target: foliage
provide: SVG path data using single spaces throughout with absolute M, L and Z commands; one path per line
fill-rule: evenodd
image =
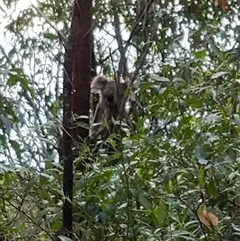
M 239 1 L 229 1 L 225 11 L 211 1 L 137 1 L 113 1 L 95 0 L 94 15 L 96 27 L 94 31 L 94 42 L 98 71 L 107 75 L 113 75 L 119 59 L 118 44 L 115 38 L 117 26 L 113 16 L 117 8 L 120 18 L 123 42 L 127 43 L 131 31 L 133 34 L 127 55 L 130 68 L 134 71 L 139 68 L 140 72 L 134 84 L 136 99 L 133 114 L 136 131 L 135 135 L 123 138 L 121 150 L 107 156 L 105 149 L 99 149 L 100 155 L 92 154 L 90 149 L 83 147 L 75 163 L 82 161 L 86 156 L 93 160 L 90 170 L 82 173 L 76 170 L 74 184 L 74 219 L 76 239 L 81 231 L 83 240 L 196 240 L 237 240 L 240 234 L 239 153 L 240 114 L 239 109 L 239 21 L 237 17 L 239 9 Z M 67 36 L 73 2 L 53 1 L 37 1 L 36 7 L 23 5 L 21 0 L 4 1 L 0 9 L 1 17 L 5 35 L 0 37 L 0 73 L 1 88 L 0 97 L 0 142 L 1 146 L 0 179 L 1 186 L 0 209 L 0 239 L 13 240 L 52 240 L 57 236 L 61 226 L 61 209 L 63 201 L 62 186 L 62 168 L 58 146 L 61 127 L 62 103 L 62 66 L 64 49 L 59 40 L 57 30 Z M 207 210 L 218 218 L 218 225 L 210 230 L 199 217 L 198 210 L 203 201 Z M 135 21 L 141 12 L 141 7 L 146 10 L 141 22 Z M 115 141 L 110 139 L 108 144 L 115 148 Z M 108 164 L 117 159 L 119 160 L 117 166 Z M 143 7 L 147 2 L 151 3 L 149 8 Z M 60 240 L 68 240 L 61 235 Z

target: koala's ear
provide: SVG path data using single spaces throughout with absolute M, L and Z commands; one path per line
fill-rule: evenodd
M 92 93 L 96 93 L 102 90 L 109 81 L 105 76 L 103 76 L 97 75 L 99 76 L 95 76 L 92 81 L 91 84 L 91 91 Z

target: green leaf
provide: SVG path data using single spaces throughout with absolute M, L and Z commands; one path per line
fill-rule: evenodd
M 40 175 L 40 183 L 45 184 L 49 183 L 47 182 L 51 182 L 55 179 L 54 178 L 53 176 L 43 172 L 41 172 Z
M 217 189 L 215 185 L 214 180 L 213 181 L 212 177 L 207 187 L 207 189 L 209 196 L 213 198 L 217 198 Z
M 170 83 L 171 83 L 169 79 L 164 77 L 160 77 L 160 76 L 155 75 L 153 76 L 154 80 L 161 82 Z
M 233 116 L 236 123 L 239 128 L 240 126 L 240 118 L 239 114 L 234 114 Z
M 52 39 L 57 40 L 60 38 L 58 36 L 52 33 L 46 32 L 44 34 L 43 32 L 43 37 L 47 39 L 54 40 Z
M 204 186 L 204 170 L 202 166 L 201 166 L 198 171 L 198 182 L 200 187 L 203 188 Z
M 17 141 L 13 140 L 9 140 L 9 142 L 16 153 L 18 155 L 20 151 L 20 145 Z
M 1 113 L 0 118 L 4 125 L 6 129 L 7 134 L 10 135 L 10 133 L 12 129 L 12 121 L 7 117 L 9 116 L 3 115 Z
M 195 108 L 199 108 L 203 106 L 203 101 L 200 99 L 196 97 L 194 98 L 193 96 L 192 98 L 188 98 L 184 101 L 187 106 L 190 106 Z
M 167 219 L 167 213 L 168 215 L 167 210 L 165 204 L 162 202 L 160 202 L 160 205 L 158 207 L 154 208 L 154 214 L 158 221 L 158 225 L 159 224 L 161 225 L 164 221 L 166 217 Z
M 233 181 L 233 179 L 239 177 L 240 175 L 238 172 L 239 171 L 235 171 L 235 172 L 230 173 L 228 177 L 230 181 Z
M 223 56 L 222 52 L 219 47 L 218 47 L 213 39 L 214 38 L 208 38 L 208 41 L 212 49 L 216 56 L 220 58 L 222 60 L 223 60 Z
M 192 233 L 184 230 L 176 230 L 174 231 L 170 233 L 172 234 L 167 234 L 165 238 L 169 237 L 168 238 L 170 239 L 166 239 L 164 240 L 169 240 L 169 241 L 173 239 L 171 238 L 177 238 L 185 240 L 190 240 L 195 241 L 197 240 L 191 237 L 192 235 Z
M 213 113 L 215 114 L 210 114 L 206 116 L 203 120 L 208 124 L 211 124 L 216 122 L 220 122 L 222 118 L 221 117 L 218 113 Z
M 238 225 L 232 224 L 233 229 L 238 232 L 239 232 L 240 235 L 240 226 Z
M 167 184 L 167 189 L 169 193 L 172 193 L 173 191 L 173 187 L 172 180 L 170 179 Z
M 10 70 L 9 76 L 10 76 L 7 82 L 7 84 L 9 87 L 13 87 L 14 86 L 18 83 L 20 83 L 23 89 L 27 92 L 29 92 L 32 98 L 34 97 L 34 91 L 32 87 L 31 89 L 28 83 L 28 78 L 24 73 L 22 69 L 18 68 L 14 68 Z
M 206 165 L 208 162 L 209 161 L 205 159 L 206 155 L 206 154 L 203 149 L 199 146 L 198 145 L 195 149 L 195 156 L 200 164 L 202 165 Z
M 202 61 L 205 59 L 206 55 L 206 50 L 204 49 L 205 50 L 197 51 L 192 51 L 192 54 L 198 59 Z
M 32 189 L 32 186 L 33 188 L 38 181 L 38 178 L 36 177 L 34 177 L 32 178 L 31 179 L 27 184 L 25 191 L 28 191 Z
M 152 203 L 144 196 L 145 195 L 141 193 L 139 196 L 139 201 L 142 206 L 147 210 L 152 210 L 153 206 L 152 208 Z
M 18 80 L 19 79 L 15 77 L 17 76 L 12 76 L 14 75 L 10 76 L 7 82 L 7 84 L 10 88 L 11 87 L 17 84 Z
M 128 203 L 126 202 L 124 203 L 123 204 L 119 206 L 118 210 L 120 210 L 128 206 Z
M 61 235 L 57 237 L 62 241 L 73 241 L 73 240 L 65 236 Z
M 216 72 L 218 73 L 214 73 L 211 77 L 211 79 L 215 79 L 225 75 L 229 73 L 227 72 Z

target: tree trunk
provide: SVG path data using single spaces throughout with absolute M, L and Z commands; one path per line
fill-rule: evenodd
M 72 109 L 73 115 L 80 116 L 89 116 L 90 102 L 90 86 L 92 71 L 92 26 L 91 28 L 92 20 L 92 0 L 78 0 L 77 8 L 75 9 L 74 14 L 77 19 L 80 26 L 76 33 L 76 42 L 74 54 L 73 73 L 73 88 L 72 105 Z M 89 124 L 89 119 L 78 119 L 75 126 L 73 126 L 72 135 L 74 139 L 77 147 L 82 140 L 89 136 L 89 130 L 79 125 L 79 121 Z
M 72 227 L 73 220 L 72 211 L 73 189 L 73 161 L 74 157 L 72 149 L 74 145 L 79 144 L 80 141 L 88 136 L 88 130 L 83 128 L 78 125 L 74 125 L 73 121 L 73 117 L 82 115 L 89 116 L 89 100 L 90 92 L 91 70 L 91 57 L 92 53 L 91 48 L 92 30 L 91 32 L 92 10 L 92 0 L 76 0 L 74 6 L 71 27 L 65 54 L 64 69 L 63 98 L 63 157 L 64 161 L 63 184 L 63 189 L 65 197 L 69 199 L 64 201 L 63 210 L 63 230 L 65 235 L 71 238 L 72 236 Z M 84 122 L 88 123 L 89 122 L 86 118 Z

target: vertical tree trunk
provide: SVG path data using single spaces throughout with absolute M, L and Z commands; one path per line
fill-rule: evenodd
M 73 170 L 72 172 L 73 166 L 72 140 L 71 127 L 72 126 L 71 119 L 71 100 L 72 84 L 73 50 L 73 36 L 71 30 L 69 36 L 65 54 L 64 67 L 63 93 L 63 138 L 62 142 L 63 146 L 63 160 L 64 164 L 63 177 L 63 189 L 65 197 L 72 200 L 73 192 Z M 71 233 L 67 233 L 72 231 L 72 207 L 71 203 L 66 200 L 65 199 L 63 207 L 63 230 L 65 235 L 71 237 Z M 72 26 L 71 29 L 72 31 Z
M 91 70 L 92 42 L 92 30 L 91 26 L 92 22 L 92 0 L 78 0 L 76 11 L 74 11 L 74 15 L 79 19 L 79 23 L 80 27 L 76 34 L 76 42 L 74 54 L 73 81 L 73 89 L 72 108 L 73 114 L 76 114 L 78 116 L 89 116 L 89 110 L 90 104 L 89 100 L 90 94 Z M 75 141 L 79 142 L 82 139 L 86 138 L 89 134 L 89 130 L 81 127 L 77 124 L 73 129 L 72 133 Z M 85 120 L 87 124 L 90 121 Z M 83 122 L 83 120 L 80 121 Z
M 92 13 L 92 0 L 75 0 L 69 38 L 66 49 L 64 65 L 63 103 L 63 157 L 64 161 L 63 184 L 63 188 L 64 194 L 67 199 L 64 201 L 63 210 L 63 230 L 65 235 L 71 238 L 72 236 L 72 225 L 73 221 L 72 212 L 73 188 L 73 161 L 74 157 L 72 149 L 73 145 L 80 142 L 80 141 L 88 136 L 88 130 L 73 124 L 72 117 L 76 115 L 80 116 L 82 115 L 89 116 L 89 100 L 90 92 L 91 70 L 91 54 L 92 56 L 91 45 L 92 33 L 91 29 Z

